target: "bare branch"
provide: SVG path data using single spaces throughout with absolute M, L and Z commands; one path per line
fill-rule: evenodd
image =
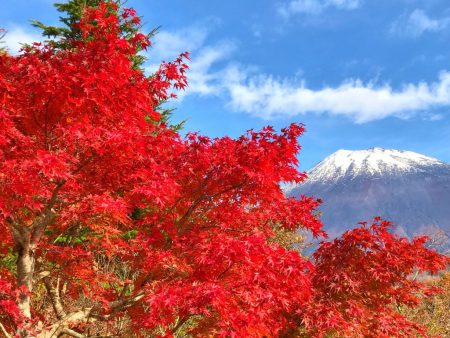
M 111 302 L 109 307 L 111 312 L 107 315 L 97 316 L 95 315 L 93 316 L 102 320 L 108 320 L 115 316 L 118 313 L 132 306 L 137 302 L 142 299 L 145 295 L 144 292 L 139 292 L 139 293 L 132 297 Z
M 35 274 L 35 281 L 38 281 L 46 277 L 50 276 L 50 271 L 44 270 L 45 271 L 41 271 Z
M 173 333 L 171 334 L 176 334 L 179 329 L 186 323 L 191 316 L 188 316 L 184 318 L 179 320 L 178 322 L 171 331 Z
M 56 286 L 52 286 L 52 281 L 50 277 L 47 276 L 43 278 L 44 283 L 48 293 L 56 316 L 60 320 L 66 316 L 66 313 L 63 307 L 60 296 L 59 289 L 59 277 L 57 280 Z
M 64 334 L 68 335 L 72 337 L 79 338 L 85 338 L 86 336 L 71 329 L 67 328 L 62 328 L 64 329 L 60 330 L 60 334 Z
M 101 314 L 102 307 L 98 306 L 85 308 L 80 310 L 69 313 L 50 326 L 50 328 L 41 332 L 36 338 L 49 338 L 56 337 L 63 332 L 62 331 L 67 329 L 69 325 L 85 322 L 105 321 L 109 320 L 122 311 L 133 305 L 144 297 L 145 293 L 141 292 L 132 297 L 116 301 L 110 303 L 110 314 Z M 84 337 L 83 335 L 79 336 L 71 336 L 76 337 Z
M 61 334 L 63 330 L 67 329 L 68 325 L 77 323 L 86 322 L 90 317 L 93 307 L 89 307 L 78 311 L 72 312 L 67 315 L 63 318 L 52 325 L 49 329 L 41 331 L 37 336 L 37 338 L 52 338 L 56 337 Z
M 12 338 L 12 335 L 8 333 L 2 323 L 0 323 L 0 329 L 3 334 L 4 334 L 5 338 Z

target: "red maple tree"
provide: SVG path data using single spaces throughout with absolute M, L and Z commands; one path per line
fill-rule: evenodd
M 310 263 L 296 251 L 284 248 L 273 240 L 275 226 L 294 231 L 301 226 L 317 236 L 325 236 L 320 221 L 314 212 L 319 202 L 311 197 L 286 198 L 280 188 L 282 182 L 301 182 L 307 177 L 297 170 L 298 137 L 304 132 L 303 125 L 294 124 L 278 133 L 268 126 L 259 132 L 251 131 L 237 139 L 227 138 L 213 139 L 195 134 L 183 138 L 165 124 L 157 108 L 161 101 L 170 98 L 171 88 L 184 89 L 187 53 L 170 63 L 164 63 L 150 78 L 133 65 L 133 56 L 150 43 L 145 35 L 136 32 L 125 38 L 121 33 L 124 27 L 138 27 L 139 19 L 133 10 L 117 8 L 115 2 L 105 1 L 96 6 L 86 8 L 76 27 L 83 38 L 66 40 L 64 49 L 53 43 L 28 47 L 18 56 L 0 54 L 0 306 L 0 328 L 5 336 L 44 337 L 65 335 L 82 338 L 100 328 L 111 335 L 134 336 L 156 335 L 171 336 L 182 328 L 197 336 L 252 337 L 297 336 L 299 326 L 309 335 L 404 336 L 423 330 L 392 310 L 395 304 L 415 304 L 415 292 L 432 291 L 407 276 L 415 270 L 435 272 L 445 267 L 447 258 L 423 247 L 423 238 L 410 242 L 387 233 L 387 224 L 376 221 L 374 225 L 354 230 L 333 242 L 323 242 Z

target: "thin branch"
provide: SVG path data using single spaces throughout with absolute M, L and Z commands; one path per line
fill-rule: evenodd
M 35 246 L 39 241 L 42 234 L 47 226 L 47 225 L 51 223 L 55 215 L 53 208 L 57 200 L 58 195 L 60 190 L 66 182 L 61 180 L 56 186 L 52 193 L 52 195 L 50 199 L 47 203 L 45 210 L 42 216 L 37 219 L 34 223 L 32 227 L 33 231 L 30 241 L 30 245 Z
M 132 306 L 137 302 L 142 299 L 145 295 L 144 292 L 139 292 L 139 293 L 132 297 L 115 301 L 110 303 L 110 313 L 107 315 L 100 316 L 99 318 L 103 320 L 108 320 L 115 316 L 118 313 Z
M 177 223 L 179 225 L 183 226 L 187 220 L 192 214 L 195 210 L 200 204 L 202 202 L 205 200 L 211 200 L 220 196 L 221 195 L 233 190 L 236 189 L 242 188 L 244 185 L 244 183 L 240 183 L 238 184 L 232 185 L 216 193 L 208 195 L 202 195 L 193 202 L 186 212 Z
M 220 273 L 216 279 L 217 280 L 219 280 L 233 267 L 234 263 L 233 261 L 222 273 Z
M 76 174 L 80 171 L 94 159 L 96 155 L 95 151 L 94 153 L 82 162 L 80 163 L 78 167 L 74 169 L 71 173 L 72 175 Z
M 72 337 L 79 338 L 83 338 L 87 337 L 83 334 L 77 332 L 71 329 L 67 328 L 62 328 L 64 329 L 60 330 L 60 334 L 64 334 L 68 335 Z
M 179 225 L 183 226 L 186 220 L 189 218 L 196 208 L 205 198 L 206 197 L 202 196 L 192 203 L 192 204 L 188 209 L 185 214 L 181 217 L 177 223 Z
M 57 183 L 48 202 L 44 212 L 42 216 L 37 219 L 34 223 L 32 227 L 33 231 L 30 242 L 30 245 L 35 246 L 39 241 L 41 236 L 48 224 L 49 224 L 53 221 L 55 214 L 53 208 L 57 201 L 58 196 L 59 192 L 66 182 L 66 179 Z M 71 174 L 73 175 L 77 173 L 81 170 L 88 164 L 92 161 L 95 156 L 95 152 L 85 160 L 78 165 L 78 167 L 73 170 Z
M 8 333 L 2 323 L 0 323 L 0 328 L 5 337 L 6 338 L 12 338 L 12 335 Z
M 176 325 L 171 331 L 172 334 L 176 334 L 179 329 L 186 323 L 191 316 L 188 316 L 178 321 L 178 323 Z

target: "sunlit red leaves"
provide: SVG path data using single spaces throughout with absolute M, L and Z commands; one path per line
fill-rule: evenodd
M 18 295 L 18 290 L 12 286 L 13 276 L 7 271 L 3 268 L 0 267 L 0 323 L 4 324 L 7 329 L 12 328 L 20 324 L 21 314 L 16 302 Z
M 203 246 L 186 252 L 186 257 L 197 261 L 192 271 L 182 278 L 176 278 L 150 286 L 148 301 L 156 306 L 151 309 L 152 316 L 144 316 L 142 324 L 151 327 L 158 323 L 171 322 L 177 315 L 185 318 L 197 314 L 206 316 L 205 320 L 209 324 L 204 329 L 203 334 L 222 331 L 239 336 L 256 336 L 263 333 L 273 335 L 289 325 L 290 316 L 286 316 L 302 306 L 308 298 L 310 288 L 305 265 L 295 252 L 287 253 L 283 250 L 268 247 L 264 240 L 255 236 L 239 239 L 230 236 L 218 235 L 219 244 L 205 240 Z M 196 257 L 202 251 L 204 255 Z
M 136 252 L 142 253 L 138 262 L 146 266 L 145 270 L 151 271 L 155 281 L 147 287 L 147 301 L 155 306 L 146 313 L 136 312 L 145 327 L 153 328 L 161 324 L 168 325 L 180 316 L 186 319 L 195 314 L 204 316 L 195 332 L 242 336 L 275 335 L 284 329 L 297 325 L 301 321 L 296 314 L 309 298 L 311 289 L 309 278 L 311 264 L 304 261 L 298 253 L 268 244 L 274 223 L 292 229 L 301 225 L 320 234 L 321 224 L 312 213 L 317 206 L 316 200 L 305 198 L 301 200 L 286 199 L 281 190 L 279 183 L 286 179 L 294 181 L 303 177 L 293 167 L 296 163 L 295 153 L 298 149 L 297 138 L 302 129 L 294 124 L 280 135 L 268 128 L 259 133 L 253 132 L 236 140 L 225 138 L 212 140 L 208 138 L 192 134 L 188 136 L 184 149 L 174 161 L 178 189 L 176 203 L 168 210 L 155 209 L 160 216 L 155 218 L 151 211 L 143 215 L 143 228 L 149 227 L 141 236 L 136 243 L 145 243 L 144 248 L 152 247 L 159 252 L 157 257 L 144 249 L 136 248 Z M 160 221 L 151 225 L 155 219 Z
M 2 67 L 6 70 L 2 74 L 2 114 L 0 123 L 2 128 L 2 178 L 7 177 L 3 191 L 8 196 L 15 195 L 18 203 L 10 208 L 16 208 L 19 204 L 34 210 L 35 197 L 48 197 L 57 182 L 65 182 L 61 197 L 82 199 L 83 192 L 93 194 L 105 193 L 110 187 L 117 186 L 126 189 L 125 185 L 137 180 L 144 181 L 148 173 L 161 171 L 152 163 L 159 162 L 157 153 L 166 151 L 161 147 L 174 148 L 165 141 L 172 143 L 176 135 L 166 130 L 155 131 L 155 125 L 147 122 L 147 116 L 159 121 L 159 114 L 153 109 L 163 95 L 153 88 L 158 85 L 167 90 L 172 84 L 185 83 L 184 77 L 177 79 L 177 70 L 172 67 L 166 82 L 165 70 L 161 70 L 161 79 L 148 81 L 141 72 L 132 69 L 129 55 L 135 52 L 133 42 L 120 37 L 117 17 L 109 14 L 108 8 L 114 4 L 102 4 L 99 8 L 87 10 L 85 18 L 80 24 L 80 29 L 93 36 L 86 41 L 74 41 L 74 50 L 60 51 L 48 46 L 34 48 L 17 57 L 2 57 Z M 134 11 L 128 11 L 126 17 L 135 18 Z M 122 44 L 128 44 L 130 49 L 125 52 L 122 48 Z M 153 152 L 155 158 L 149 158 L 148 152 Z M 160 138 L 150 134 L 159 132 Z M 137 178 L 135 172 L 140 172 L 141 176 Z M 136 39 L 143 39 L 141 33 Z M 3 212 L 10 214 L 10 209 Z
M 317 329 L 312 330 L 319 334 L 321 326 L 323 332 L 335 330 L 369 337 L 389 337 L 393 336 L 406 337 L 424 332 L 423 328 L 407 320 L 395 311 L 395 307 L 401 304 L 412 306 L 417 305 L 419 293 L 431 293 L 435 290 L 416 280 L 408 277 L 416 271 L 421 272 L 428 271 L 433 273 L 446 267 L 449 259 L 423 247 L 423 239 L 416 239 L 410 242 L 389 232 L 390 223 L 376 218 L 372 224 L 363 223 L 361 227 L 344 233 L 343 237 L 321 245 L 315 254 L 315 272 L 313 276 L 314 303 L 309 313 L 314 315 L 311 325 Z
M 157 98 L 162 101 L 176 97 L 175 93 L 170 93 L 169 89 L 173 87 L 177 90 L 183 90 L 187 85 L 187 80 L 186 71 L 188 67 L 184 60 L 189 60 L 189 52 L 183 52 L 174 62 L 163 62 L 158 69 L 152 76 L 150 79 L 150 89 L 155 96 Z

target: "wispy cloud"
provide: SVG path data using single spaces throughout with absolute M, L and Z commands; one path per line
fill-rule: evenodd
M 37 33 L 30 30 L 21 26 L 16 25 L 12 25 L 12 26 L 6 29 L 6 34 L 3 40 L 1 40 L 5 43 L 1 45 L 3 45 L 13 54 L 17 54 L 21 48 L 21 44 L 25 43 L 26 44 L 30 44 L 36 42 L 42 41 L 42 36 Z
M 152 40 L 152 45 L 148 56 L 151 62 L 158 65 L 160 61 L 171 61 L 181 53 L 190 50 L 197 50 L 205 44 L 205 40 L 208 34 L 208 30 L 204 26 L 199 24 L 200 25 L 194 25 L 178 31 L 173 32 L 162 30 L 158 32 Z
M 391 25 L 390 32 L 394 35 L 405 37 L 409 37 L 416 38 L 427 32 L 436 32 L 441 31 L 449 27 L 450 23 L 450 17 L 434 18 L 430 18 L 422 9 L 416 9 L 409 14 L 405 14 L 401 16 Z
M 172 58 L 184 49 L 186 33 L 195 47 L 190 49 L 192 53 L 189 76 L 189 86 L 186 91 L 180 93 L 181 98 L 188 95 L 212 96 L 222 100 L 230 110 L 247 114 L 267 120 L 282 117 L 292 117 L 305 114 L 326 114 L 345 117 L 357 123 L 364 123 L 389 117 L 405 118 L 419 114 L 427 118 L 436 117 L 436 108 L 450 107 L 450 72 L 443 71 L 434 82 L 405 83 L 397 88 L 387 83 L 381 83 L 379 79 L 367 82 L 356 79 L 344 79 L 340 85 L 315 88 L 307 85 L 301 73 L 291 78 L 277 78 L 261 72 L 257 67 L 236 64 L 232 58 L 237 46 L 234 41 L 224 40 L 208 45 L 208 29 L 192 27 L 175 32 L 167 32 L 156 42 L 160 44 L 161 54 L 169 49 L 164 48 L 163 43 L 170 44 L 173 53 Z M 179 41 L 178 47 L 174 44 Z
M 224 61 L 229 57 L 236 48 L 236 44 L 231 41 L 221 41 L 212 46 L 208 46 L 201 48 L 198 52 L 193 54 L 188 73 L 189 82 L 189 86 L 186 90 L 185 94 L 192 94 L 194 93 L 202 95 L 210 95 L 221 91 L 223 76 L 220 71 L 213 71 L 211 68 L 219 62 Z
M 189 87 L 182 92 L 178 92 L 178 96 L 181 100 L 185 95 L 193 94 L 204 95 L 209 95 L 220 92 L 221 74 L 211 69 L 213 65 L 217 67 L 220 62 L 227 60 L 236 49 L 236 43 L 232 40 L 223 40 L 210 44 L 206 44 L 208 35 L 218 22 L 213 18 L 208 21 L 179 30 L 175 31 L 162 31 L 155 36 L 153 46 L 149 53 L 150 62 L 145 69 L 149 72 L 155 71 L 161 61 L 171 61 L 177 57 L 181 52 L 189 51 L 191 55 L 191 60 L 189 63 L 189 69 L 187 73 L 189 80 Z
M 287 3 L 280 5 L 278 9 L 279 14 L 285 17 L 289 17 L 296 14 L 309 14 L 316 15 L 321 13 L 327 9 L 332 8 L 346 10 L 352 10 L 357 8 L 361 6 L 362 0 L 292 0 Z

